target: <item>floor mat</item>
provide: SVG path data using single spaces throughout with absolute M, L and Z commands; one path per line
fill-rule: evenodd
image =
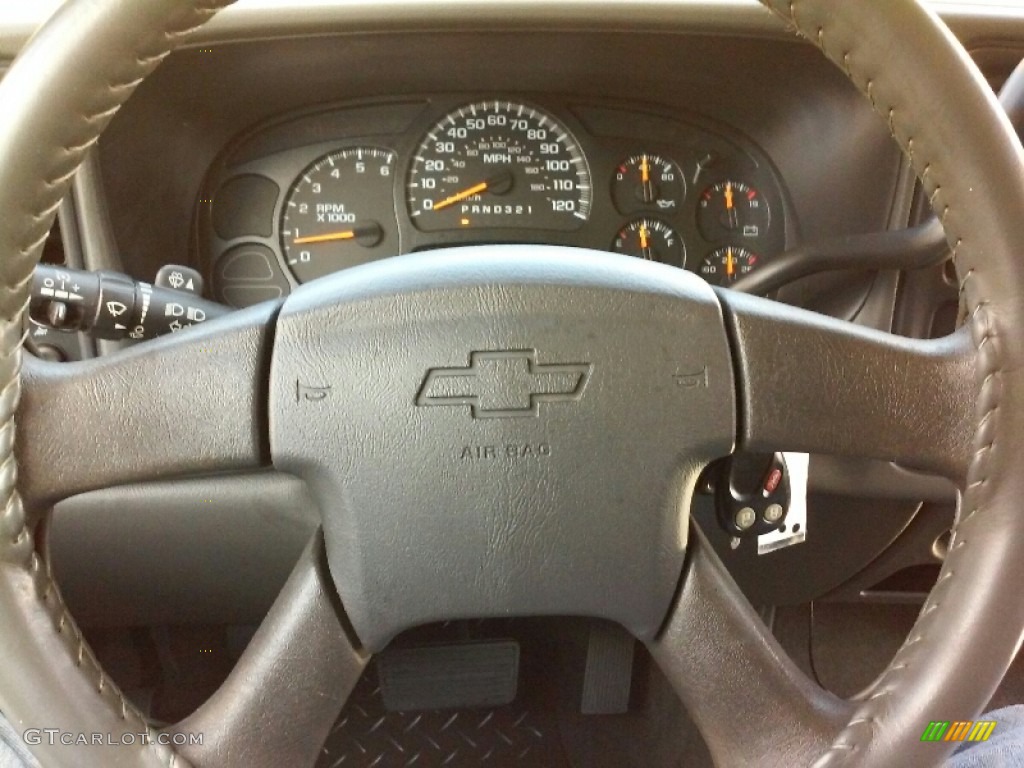
M 470 766 L 529 766 L 537 768 L 569 768 L 559 736 L 557 716 L 554 712 L 533 711 L 517 704 L 491 709 L 441 710 L 403 713 L 389 712 L 385 709 L 378 684 L 376 667 L 372 665 L 361 678 L 327 740 L 317 768 L 462 768 Z

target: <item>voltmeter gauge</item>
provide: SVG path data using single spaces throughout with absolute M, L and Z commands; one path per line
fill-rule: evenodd
M 681 208 L 685 192 L 683 174 L 674 162 L 655 154 L 642 153 L 629 157 L 617 166 L 612 186 L 613 201 L 620 212 L 626 214 L 643 210 L 659 211 L 670 216 Z
M 708 188 L 702 193 L 698 203 L 698 226 L 703 237 L 710 242 L 732 239 L 755 241 L 767 234 L 770 224 L 770 212 L 768 204 L 757 190 L 742 182 L 727 179 Z
M 664 263 L 681 268 L 685 265 L 685 247 L 683 241 L 673 229 L 660 220 L 647 217 L 631 221 L 618 232 L 612 244 L 612 250 L 618 253 Z
M 699 273 L 710 283 L 721 285 L 729 285 L 756 268 L 760 263 L 760 257 L 745 248 L 733 246 L 729 246 L 716 250 L 708 255 L 700 266 Z
M 398 254 L 399 248 L 394 200 L 394 176 L 396 156 L 392 150 L 369 147 L 356 147 L 335 152 L 320 158 L 302 172 L 292 185 L 284 204 L 281 219 L 281 243 L 287 265 L 298 282 L 305 282 L 351 266 Z

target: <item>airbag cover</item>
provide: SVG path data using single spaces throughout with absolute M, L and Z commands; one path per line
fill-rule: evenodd
M 710 459 L 731 452 L 735 431 L 735 385 L 721 309 L 713 290 L 691 273 L 622 256 L 547 246 L 483 246 L 396 258 L 348 270 L 301 287 L 284 304 L 277 327 L 270 390 L 271 450 L 275 467 L 306 479 L 320 503 L 331 572 L 353 627 L 369 650 L 378 650 L 402 629 L 444 619 L 522 615 L 593 615 L 618 621 L 643 639 L 657 632 L 678 582 L 685 550 L 689 501 L 698 473 Z

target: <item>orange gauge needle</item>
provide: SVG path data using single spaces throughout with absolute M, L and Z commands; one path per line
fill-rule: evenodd
M 654 260 L 652 249 L 650 247 L 650 234 L 646 224 L 641 224 L 638 231 L 641 249 L 641 254 L 644 259 L 649 260 Z
M 646 203 L 654 202 L 656 195 L 655 185 L 651 179 L 650 168 L 650 161 L 646 154 L 641 156 L 640 171 L 641 169 L 641 183 L 639 191 L 640 198 Z
M 335 232 L 319 235 L 308 236 L 297 238 L 293 241 L 295 245 L 320 243 L 353 239 L 356 235 L 355 230 L 348 230 L 346 231 Z
M 726 208 L 730 210 L 734 208 L 734 197 L 733 188 L 731 183 L 727 182 L 724 194 L 725 198 Z
M 371 247 L 380 242 L 383 232 L 380 224 L 374 221 L 369 221 L 351 229 L 320 234 L 297 237 L 292 241 L 294 245 L 315 244 L 350 240 L 357 239 L 362 246 Z
M 433 204 L 431 210 L 438 211 L 473 196 L 489 190 L 496 194 L 502 194 L 510 189 L 512 178 L 511 173 L 506 171 L 486 180 L 476 184 Z
M 435 211 L 440 210 L 474 195 L 484 192 L 488 189 L 489 184 L 485 181 L 472 186 L 460 192 L 450 196 L 436 203 L 431 207 Z
M 727 277 L 732 278 L 735 272 L 735 265 L 733 252 L 732 248 L 727 248 L 727 254 L 726 271 Z

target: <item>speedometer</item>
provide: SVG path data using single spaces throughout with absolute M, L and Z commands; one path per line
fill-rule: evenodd
M 489 101 L 466 105 L 446 115 L 430 129 L 417 150 L 407 181 L 407 202 L 410 215 L 418 229 L 425 231 L 487 227 L 575 230 L 589 217 L 591 202 L 591 181 L 586 159 L 574 138 L 560 122 L 538 109 L 514 102 Z

